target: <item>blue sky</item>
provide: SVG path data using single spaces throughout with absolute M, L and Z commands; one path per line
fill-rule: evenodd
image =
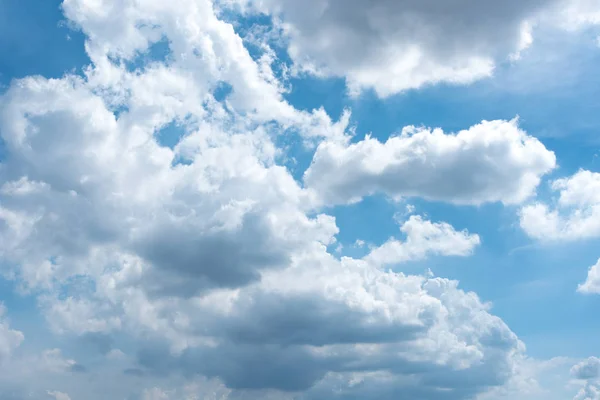
M 115 398 L 138 399 L 393 399 L 403 393 L 416 399 L 600 399 L 600 318 L 600 264 L 600 193 L 600 113 L 599 38 L 600 5 L 576 0 L 453 2 L 442 19 L 440 2 L 431 1 L 428 8 L 413 2 L 310 0 L 304 10 L 288 0 L 178 0 L 166 5 L 158 1 L 64 0 L 0 0 L 0 268 L 0 299 L 5 309 L 0 318 L 0 398 L 65 400 Z M 100 382 L 108 378 L 115 384 L 107 393 Z

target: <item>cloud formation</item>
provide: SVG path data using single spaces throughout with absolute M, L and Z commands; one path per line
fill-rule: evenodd
M 462 292 L 455 281 L 385 272 L 363 261 L 349 258 L 337 259 L 326 251 L 339 231 L 332 216 L 314 213 L 314 191 L 302 188 L 285 168 L 278 165 L 271 133 L 255 124 L 261 119 L 216 100 L 209 87 L 200 92 L 201 82 L 190 77 L 190 86 L 206 100 L 199 109 L 179 98 L 175 76 L 182 73 L 177 65 L 150 66 L 147 71 L 129 72 L 109 57 L 92 65 L 84 78 L 70 75 L 54 80 L 32 77 L 15 82 L 2 97 L 1 133 L 9 154 L 2 164 L 1 216 L 2 256 L 11 268 L 6 274 L 37 295 L 50 327 L 64 335 L 119 334 L 147 343 L 134 366 L 142 376 L 158 370 L 168 377 L 199 375 L 219 380 L 230 390 L 262 396 L 262 392 L 291 393 L 314 399 L 341 386 L 340 398 L 364 397 L 395 398 L 402 392 L 429 398 L 443 392 L 446 398 L 468 398 L 507 381 L 525 349 L 516 336 L 475 294 Z M 113 43 L 109 33 L 89 22 L 90 47 L 98 45 L 129 58 L 133 50 L 123 46 L 142 46 L 133 32 L 139 19 L 133 18 L 121 33 L 126 40 Z M 451 227 L 414 219 L 407 226 L 441 230 L 441 234 L 414 236 L 426 238 L 425 243 L 413 243 L 415 255 L 437 249 L 444 254 L 442 241 L 455 234 Z M 187 115 L 185 138 L 172 148 L 161 145 L 156 135 L 167 122 Z M 92 2 L 65 2 L 68 13 L 93 11 Z M 118 82 L 100 86 L 97 79 L 108 71 L 103 68 L 119 70 Z M 154 74 L 175 78 L 151 86 Z M 114 110 L 114 92 L 126 93 Z M 75 397 L 77 389 L 56 389 Z M 68 364 L 56 362 L 54 371 Z
M 378 192 L 394 197 L 418 197 L 458 204 L 521 203 L 534 194 L 542 176 L 556 167 L 555 155 L 511 121 L 484 122 L 456 134 L 410 126 L 385 143 L 369 138 L 353 144 L 347 132 L 349 113 L 334 122 L 323 109 L 299 111 L 284 99 L 285 86 L 275 71 L 279 62 L 267 43 L 253 58 L 233 26 L 221 18 L 220 5 L 207 0 L 179 0 L 176 5 L 160 0 L 64 0 L 62 9 L 72 25 L 84 32 L 91 63 L 81 74 L 67 74 L 59 79 L 28 77 L 14 81 L 0 99 L 0 134 L 7 153 L 0 166 L 0 261 L 3 276 L 35 299 L 52 332 L 93 342 L 102 363 L 80 363 L 57 348 L 26 355 L 3 367 L 2 380 L 23 387 L 36 378 L 35 396 L 92 400 L 108 398 L 175 399 L 196 396 L 225 399 L 472 399 L 514 382 L 527 360 L 523 343 L 476 293 L 462 291 L 455 280 L 390 271 L 384 266 L 439 255 L 469 256 L 480 243 L 480 236 L 414 215 L 400 227 L 405 240 L 391 239 L 362 259 L 333 256 L 328 250 L 340 233 L 334 217 L 323 211 L 323 206 L 349 203 Z M 415 46 L 393 44 L 373 49 L 376 63 L 408 48 L 416 51 L 417 66 L 395 66 L 394 74 L 408 72 L 413 88 L 434 81 L 468 81 L 490 73 L 492 55 L 471 53 L 501 37 L 499 54 L 517 50 L 525 28 L 521 21 L 539 7 L 530 1 L 508 4 L 506 17 L 489 12 L 486 21 L 476 21 L 477 13 L 463 17 L 484 31 L 480 39 L 469 33 L 469 43 L 461 44 L 466 32 L 446 35 L 440 43 L 432 27 L 451 28 L 456 23 L 441 14 L 415 31 Z M 283 135 L 297 135 L 317 149 L 302 185 L 281 162 L 284 151 L 276 145 Z M 399 38 L 409 26 L 395 31 L 398 21 L 414 16 L 419 23 L 430 16 L 421 4 L 378 2 L 371 22 Z M 6 360 L 23 339 L 22 334 L 0 323 L 0 356 Z M 150 54 L 160 40 L 169 44 L 167 57 L 140 64 L 139 56 Z M 331 2 L 341 18 L 365 19 L 358 2 L 353 9 Z M 374 64 L 354 66 L 356 85 L 377 87 L 380 83 L 363 81 Z M 300 33 L 290 42 L 292 54 L 313 51 Z M 116 336 L 140 346 L 136 355 L 115 348 Z M 330 49 L 342 72 L 354 55 L 337 53 L 337 44 Z M 175 127 L 180 138 L 170 147 L 160 139 Z M 446 64 L 448 45 L 455 45 L 457 58 Z M 366 27 L 365 43 L 380 42 Z M 391 91 L 408 87 L 405 83 L 392 80 Z M 232 88 L 226 96 L 217 94 L 224 83 Z M 109 389 L 97 382 L 114 381 Z M 424 65 L 433 69 L 415 74 Z M 348 21 L 340 21 L 342 35 Z
M 577 291 L 581 293 L 588 294 L 600 294 L 600 258 L 597 263 L 589 268 L 586 281 L 578 286 Z
M 572 367 L 571 372 L 572 376 L 576 379 L 585 381 L 585 385 L 574 398 L 574 400 L 596 400 L 600 399 L 600 359 L 593 357 L 589 357 L 589 358 L 579 363 Z
M 553 199 L 552 206 L 539 201 L 521 208 L 520 217 L 520 223 L 525 232 L 532 238 L 545 241 L 586 239 L 600 236 L 600 173 L 593 172 L 586 170 L 580 170 L 572 176 L 555 180 L 549 185 L 554 193 L 558 192 L 558 199 Z
M 401 225 L 400 231 L 407 236 L 403 241 L 392 238 L 379 247 L 372 249 L 365 259 L 374 265 L 382 266 L 423 259 L 430 255 L 457 256 L 466 256 L 471 255 L 480 243 L 480 237 L 476 234 L 471 234 L 467 231 L 457 231 L 450 225 L 446 223 L 434 223 L 425 220 L 421 217 L 413 215 Z
M 286 33 L 289 40 L 288 52 L 298 68 L 323 76 L 344 76 L 351 93 L 357 93 L 364 89 L 374 89 L 379 96 L 384 97 L 406 90 L 437 83 L 466 84 L 492 75 L 496 64 L 519 57 L 519 53 L 531 45 L 533 38 L 533 27 L 538 24 L 574 29 L 599 22 L 600 6 L 595 2 L 575 0 L 475 1 L 454 1 L 380 0 L 368 2 L 357 0 L 311 0 L 300 5 L 295 0 L 237 0 L 237 2 L 281 19 L 280 29 Z
M 306 186 L 315 190 L 325 204 L 341 204 L 359 201 L 362 197 L 377 193 L 382 193 L 392 197 L 416 197 L 459 204 L 480 204 L 488 202 L 502 202 L 506 204 L 518 204 L 534 194 L 542 176 L 552 170 L 557 165 L 554 153 L 546 149 L 542 143 L 519 128 L 516 121 L 486 121 L 455 134 L 446 134 L 440 129 L 431 130 L 423 128 L 405 127 L 399 135 L 390 138 L 384 143 L 369 137 L 355 143 L 322 142 L 316 150 L 312 164 L 303 177 Z

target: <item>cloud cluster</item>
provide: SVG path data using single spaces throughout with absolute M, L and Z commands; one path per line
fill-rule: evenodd
M 585 381 L 585 385 L 574 398 L 574 400 L 596 400 L 600 399 L 600 359 L 595 357 L 591 357 L 579 363 L 572 367 L 571 372 L 572 376 L 576 379 Z
M 600 294 L 600 258 L 596 264 L 589 268 L 587 277 L 586 281 L 578 286 L 578 292 L 588 294 Z
M 537 202 L 523 207 L 520 213 L 520 223 L 525 232 L 533 238 L 546 241 L 561 240 L 572 240 L 592 238 L 600 236 L 600 173 L 593 172 L 586 170 L 580 170 L 572 176 L 555 180 L 551 184 L 552 192 L 558 192 L 558 198 L 553 201 L 553 205 L 549 205 L 542 202 Z
M 9 153 L 2 167 L 2 255 L 14 268 L 6 273 L 17 278 L 29 290 L 41 292 L 40 302 L 52 327 L 62 333 L 119 332 L 158 343 L 142 351 L 137 362 L 142 371 L 214 377 L 233 390 L 276 390 L 318 397 L 347 381 L 340 398 L 371 395 L 381 398 L 396 398 L 401 391 L 431 398 L 442 390 L 448 398 L 467 398 L 508 380 L 524 349 L 518 338 L 472 293 L 463 293 L 453 281 L 385 272 L 361 260 L 335 258 L 326 251 L 338 232 L 333 218 L 324 214 L 309 216 L 304 208 L 312 194 L 297 184 L 287 170 L 274 163 L 272 142 L 261 131 L 224 131 L 220 121 L 197 127 L 174 150 L 160 145 L 151 130 L 131 125 L 128 110 L 117 117 L 83 79 L 67 77 L 60 80 L 30 78 L 16 82 L 4 96 L 1 131 Z M 432 250 L 447 252 L 444 240 L 477 240 L 455 232 L 446 224 L 434 224 L 414 217 L 404 226 L 417 255 Z M 191 143 L 185 163 L 176 163 L 178 150 Z M 365 384 L 352 383 L 358 376 Z
M 468 256 L 480 242 L 480 236 L 414 215 L 402 225 L 403 241 L 392 239 L 363 259 L 334 257 L 328 250 L 339 231 L 334 218 L 322 211 L 322 206 L 348 203 L 379 191 L 393 197 L 413 196 L 459 204 L 518 203 L 533 195 L 541 177 L 555 167 L 555 155 L 511 121 L 485 122 L 455 134 L 410 127 L 384 144 L 369 138 L 354 144 L 346 133 L 349 114 L 335 122 L 322 109 L 309 112 L 297 110 L 283 98 L 284 86 L 273 70 L 277 61 L 266 43 L 262 55 L 252 57 L 234 27 L 219 17 L 219 8 L 209 0 L 179 0 L 176 5 L 160 0 L 64 0 L 64 15 L 87 36 L 86 49 L 92 62 L 81 75 L 67 74 L 58 80 L 32 76 L 14 82 L 0 98 L 0 135 L 7 152 L 0 165 L 0 263 L 4 277 L 15 281 L 21 292 L 34 295 L 52 331 L 71 337 L 125 336 L 141 347 L 135 357 L 101 343 L 103 355 L 119 368 L 104 373 L 118 385 L 105 389 L 81 384 L 82 378 L 61 381 L 66 387 L 53 387 L 55 374 L 88 373 L 86 368 L 54 349 L 12 365 L 3 379 L 19 382 L 16 373 L 41 377 L 42 393 L 60 399 L 126 398 L 134 387 L 141 399 L 193 398 L 201 389 L 142 388 L 143 377 L 204 382 L 210 387 L 205 398 L 289 399 L 470 399 L 514 381 L 525 358 L 523 344 L 475 293 L 461 291 L 456 281 L 437 277 L 408 275 L 382 268 L 434 254 Z M 379 2 L 365 18 L 362 5 L 325 2 L 342 19 L 374 18 L 365 28 L 364 47 L 380 38 L 370 36 L 371 25 L 391 30 L 396 38 L 413 29 L 399 22 L 413 20 L 417 67 L 434 66 L 423 78 L 408 74 L 415 87 L 438 75 L 442 81 L 459 74 L 471 81 L 473 65 L 489 74 L 488 56 L 470 52 L 500 38 L 502 51 L 513 51 L 521 35 L 521 20 L 538 8 L 537 2 L 509 3 L 504 16 L 486 10 L 487 19 L 479 21 L 477 11 L 459 21 L 473 22 L 483 35 L 441 35 L 433 29 L 453 28 L 452 13 L 421 25 L 430 12 L 416 2 Z M 302 185 L 282 164 L 278 137 L 295 134 L 318 146 Z M 22 335 L 2 324 L 2 354 L 7 354 L 22 341 Z M 394 44 L 365 53 L 378 64 L 408 47 Z M 168 55 L 163 59 L 140 63 L 159 41 L 168 43 Z M 311 51 L 307 40 L 292 34 L 291 54 Z M 160 141 L 176 125 L 182 137 L 171 147 Z M 346 38 L 346 19 L 327 28 Z M 321 41 L 336 60 L 353 59 Z M 465 60 L 446 63 L 451 46 Z M 295 18 L 307 18 L 305 12 L 322 12 L 305 4 Z M 372 66 L 358 65 L 358 85 Z M 232 90 L 224 98 L 217 93 L 225 82 Z M 398 76 L 416 69 L 399 65 Z M 435 72 L 439 62 L 447 64 L 445 72 Z M 26 363 L 37 366 L 24 374 Z

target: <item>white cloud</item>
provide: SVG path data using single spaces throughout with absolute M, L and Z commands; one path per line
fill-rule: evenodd
M 587 383 L 578 393 L 573 400 L 600 400 L 600 386 L 596 384 L 592 383 Z
M 117 119 L 85 82 L 68 77 L 61 80 L 27 79 L 16 83 L 3 98 L 2 132 L 10 155 L 1 172 L 11 188 L 28 188 L 3 191 L 2 254 L 16 265 L 14 275 L 36 290 L 42 290 L 41 305 L 52 327 L 66 334 L 119 331 L 142 341 L 147 338 L 166 347 L 166 353 L 142 353 L 140 367 L 170 373 L 193 373 L 218 378 L 231 390 L 303 391 L 308 398 L 331 392 L 340 379 L 351 382 L 358 373 L 366 384 L 345 387 L 343 396 L 372 394 L 380 398 L 395 398 L 400 391 L 429 397 L 444 387 L 450 398 L 465 398 L 508 380 L 524 349 L 519 339 L 472 293 L 462 292 L 454 281 L 383 272 L 360 260 L 336 259 L 325 251 L 337 232 L 334 219 L 326 215 L 307 216 L 305 208 L 311 194 L 296 183 L 288 172 L 274 163 L 271 139 L 257 130 L 225 131 L 219 120 L 203 124 L 180 144 L 193 142 L 185 164 L 172 165 L 177 150 L 160 147 L 148 128 L 127 124 L 127 111 Z M 417 237 L 430 239 L 430 231 L 452 233 L 449 225 L 429 225 L 414 218 L 407 225 Z M 27 272 L 35 265 L 47 265 L 47 273 L 41 277 Z M 385 370 L 385 374 L 369 374 L 369 370 Z M 250 368 L 260 361 L 264 368 Z
M 251 118 L 247 123 L 277 121 L 282 127 L 297 129 L 306 137 L 340 136 L 347 126 L 347 115 L 334 124 L 322 108 L 311 113 L 298 111 L 282 98 L 285 89 L 275 77 L 272 64 L 278 62 L 266 48 L 266 56 L 258 63 L 254 61 L 231 25 L 218 18 L 212 0 L 179 0 L 176 7 L 161 0 L 123 1 L 117 6 L 110 0 L 63 0 L 62 8 L 70 22 L 81 28 L 87 37 L 86 49 L 94 65 L 86 73 L 91 84 L 116 106 L 127 104 L 130 124 L 160 127 L 175 118 L 184 120 L 191 116 L 193 121 L 206 116 L 205 106 L 212 98 L 211 92 L 223 82 L 230 84 L 233 90 L 227 98 L 227 105 Z M 140 55 L 151 51 L 151 46 L 162 39 L 169 42 L 168 65 L 158 62 L 143 66 L 144 74 L 139 74 L 127 67 Z
M 579 285 L 577 291 L 581 293 L 590 294 L 600 294 L 600 258 L 597 263 L 591 267 L 589 269 L 586 281 L 584 283 Z
M 600 359 L 593 357 L 589 357 L 589 358 L 579 363 L 572 367 L 571 373 L 574 378 L 585 381 L 584 387 L 580 389 L 578 393 L 574 398 L 574 400 L 600 400 Z
M 123 359 L 127 356 L 119 349 L 112 349 L 106 354 L 106 358 L 118 360 Z
M 62 392 L 54 391 L 47 391 L 48 395 L 52 397 L 56 400 L 71 400 L 70 396 L 67 394 Z
M 555 180 L 551 184 L 551 189 L 555 192 L 559 192 L 559 197 L 552 202 L 554 206 L 539 202 L 523 207 L 520 213 L 520 225 L 528 235 L 538 240 L 571 240 L 591 238 L 600 236 L 600 173 L 584 170 L 580 170 L 572 176 Z
M 355 260 L 337 261 L 324 250 L 338 229 L 329 216 L 306 217 L 300 201 L 306 195 L 286 171 L 274 165 L 263 150 L 270 142 L 261 136 L 258 149 L 254 132 L 226 135 L 213 129 L 210 144 L 201 140 L 188 165 L 171 166 L 173 151 L 158 146 L 149 135 L 136 146 L 126 142 L 133 132 L 122 127 L 97 98 L 78 83 L 29 79 L 12 88 L 4 99 L 13 113 L 2 124 L 11 157 L 4 170 L 9 182 L 41 182 L 40 190 L 8 191 L 3 194 L 3 208 L 16 218 L 3 224 L 3 254 L 22 268 L 14 271 L 30 287 L 48 291 L 39 300 L 52 327 L 63 333 L 108 332 L 119 330 L 138 338 L 151 337 L 175 351 L 170 372 L 185 370 L 219 378 L 234 390 L 309 390 L 328 375 L 349 369 L 366 370 L 392 365 L 397 375 L 408 369 L 429 383 L 419 384 L 419 392 L 431 393 L 448 384 L 441 379 L 444 374 L 458 378 L 453 393 L 475 393 L 509 375 L 514 356 L 522 351 L 520 342 L 502 321 L 492 316 L 474 295 L 458 291 L 455 282 L 377 272 Z M 51 259 L 43 283 L 28 274 L 28 266 L 42 264 Z M 476 365 L 481 381 L 470 385 L 461 376 L 472 373 Z M 407 382 L 405 387 L 389 386 L 389 397 L 401 389 L 417 390 L 416 382 Z M 266 359 L 272 367 L 251 373 L 250 365 Z M 54 363 L 54 371 L 76 364 Z M 157 368 L 146 356 L 145 368 Z M 293 331 L 280 324 L 287 319 Z M 356 330 L 345 327 L 351 319 Z M 465 321 L 475 321 L 467 330 Z
M 556 164 L 556 156 L 535 138 L 528 135 L 517 126 L 517 120 L 507 121 L 486 121 L 455 134 L 446 134 L 440 129 L 429 130 L 424 128 L 406 127 L 399 136 L 391 137 L 384 143 L 369 137 L 356 143 L 347 144 L 327 141 L 320 144 L 314 156 L 312 164 L 305 174 L 304 180 L 307 187 L 314 189 L 326 204 L 335 204 L 353 202 L 373 193 L 383 193 L 393 197 L 404 196 L 451 202 L 457 204 L 479 204 L 487 202 L 520 203 L 534 194 L 542 176 L 552 170 Z
M 379 96 L 384 97 L 404 90 L 442 82 L 457 84 L 466 84 L 492 75 L 496 64 L 509 59 L 519 59 L 519 53 L 533 43 L 532 27 L 539 23 L 573 29 L 599 23 L 600 7 L 596 0 L 577 0 L 465 1 L 457 2 L 380 0 L 368 2 L 357 0 L 311 0 L 300 5 L 295 0 L 237 0 L 238 3 L 254 5 L 259 10 L 282 19 L 280 28 L 289 38 L 289 52 L 297 68 L 320 75 L 345 77 L 351 93 L 357 93 L 366 88 L 373 88 Z
M 480 244 L 479 235 L 471 234 L 467 231 L 457 231 L 450 225 L 446 223 L 435 223 L 425 220 L 420 216 L 411 216 L 408 221 L 403 223 L 400 230 L 407 237 L 402 241 L 392 238 L 382 245 L 374 249 L 365 257 L 366 261 L 378 266 L 394 264 L 423 259 L 429 255 L 460 256 L 467 256 L 472 254 L 476 246 Z
M 577 379 L 587 380 L 592 379 L 600 378 L 600 359 L 593 357 L 589 357 L 589 358 L 577 364 L 571 368 L 571 374 Z
M 600 3 L 596 0 L 568 0 L 561 3 L 555 8 L 553 17 L 562 28 L 571 31 L 587 27 L 591 25 L 596 25 L 600 24 Z

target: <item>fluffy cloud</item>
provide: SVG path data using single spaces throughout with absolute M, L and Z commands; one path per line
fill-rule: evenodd
M 457 289 L 456 282 L 365 270 L 367 266 L 355 260 L 343 260 L 341 265 L 325 259 L 321 261 L 323 271 L 313 271 L 305 266 L 269 277 L 261 286 L 243 290 L 229 305 L 227 315 L 216 315 L 212 323 L 205 324 L 205 332 L 219 332 L 215 346 L 190 348 L 175 356 L 169 355 L 168 349 L 158 350 L 155 346 L 142 352 L 139 358 L 141 366 L 160 375 L 176 370 L 186 374 L 200 373 L 209 376 L 220 376 L 228 387 L 241 390 L 276 389 L 286 392 L 304 391 L 307 398 L 319 398 L 343 384 L 339 398 L 362 397 L 377 386 L 379 392 L 370 394 L 377 398 L 397 398 L 399 392 L 419 394 L 425 398 L 431 398 L 443 388 L 449 398 L 465 398 L 499 384 L 509 377 L 522 352 L 522 346 L 514 334 L 507 329 L 503 322 L 487 313 L 487 307 L 474 296 Z M 351 384 L 355 378 L 364 382 L 359 385 Z M 341 268 L 341 274 L 333 273 L 332 268 Z
M 577 379 L 587 380 L 590 379 L 600 378 L 600 359 L 595 357 L 591 357 L 586 360 L 582 361 L 571 368 L 571 374 Z
M 441 82 L 464 84 L 492 75 L 497 62 L 518 58 L 520 52 L 533 43 L 532 26 L 541 21 L 571 29 L 599 22 L 597 2 L 573 0 L 479 1 L 452 1 L 448 2 L 401 0 L 378 0 L 373 2 L 338 0 L 311 0 L 300 5 L 295 0 L 237 0 L 238 3 L 253 5 L 255 9 L 281 18 L 280 29 L 286 33 L 289 40 L 289 53 L 298 68 L 321 75 L 345 77 L 351 92 L 356 93 L 365 88 L 372 88 L 383 97 L 408 89 Z
M 551 184 L 551 189 L 560 194 L 552 206 L 539 202 L 523 207 L 520 214 L 520 225 L 528 235 L 538 240 L 570 240 L 591 238 L 600 236 L 600 173 L 584 170 L 580 170 L 572 176 L 555 180 Z
M 517 126 L 517 120 L 509 121 L 487 121 L 455 134 L 446 134 L 440 129 L 429 130 L 424 128 L 406 127 L 399 136 L 391 137 L 384 143 L 369 137 L 356 143 L 347 143 L 328 141 L 321 143 L 317 149 L 312 164 L 304 176 L 305 184 L 318 192 L 323 202 L 333 204 L 353 202 L 373 193 L 384 193 L 392 197 L 413 196 L 459 204 L 480 204 L 486 202 L 520 203 L 534 194 L 542 176 L 553 169 L 557 165 L 554 153 L 546 149 L 542 143 L 527 134 Z
M 86 50 L 94 64 L 86 72 L 89 81 L 115 108 L 128 108 L 128 121 L 133 124 L 159 127 L 173 120 L 184 122 L 195 121 L 207 116 L 206 103 L 214 99 L 206 94 L 218 90 L 224 82 L 232 89 L 226 100 L 228 110 L 244 113 L 248 118 L 245 123 L 266 123 L 274 121 L 281 127 L 298 131 L 307 138 L 327 136 L 332 137 L 342 135 L 348 122 L 347 115 L 334 124 L 322 108 L 309 113 L 298 111 L 283 99 L 284 85 L 277 79 L 274 69 L 279 62 L 267 44 L 262 47 L 263 56 L 256 62 L 249 54 L 242 39 L 234 30 L 232 25 L 218 18 L 218 8 L 209 0 L 179 0 L 176 7 L 159 0 L 124 0 L 117 5 L 113 1 L 63 0 L 62 7 L 66 17 L 87 35 Z M 168 42 L 169 50 L 165 59 L 140 65 L 137 61 L 141 55 L 152 55 L 153 46 L 162 40 Z
M 281 267 L 288 263 L 291 252 L 316 238 L 328 244 L 337 228 L 330 217 L 320 216 L 310 219 L 298 208 L 303 196 L 302 191 L 287 172 L 273 163 L 269 141 L 262 142 L 260 135 L 228 135 L 214 131 L 209 139 L 200 130 L 186 139 L 190 141 L 197 136 L 202 157 L 195 163 L 171 167 L 176 153 L 159 145 L 149 132 L 131 131 L 77 80 L 55 81 L 29 79 L 8 91 L 4 99 L 9 103 L 0 126 L 11 155 L 4 165 L 3 210 L 6 231 L 6 255 L 22 263 L 39 265 L 32 277 L 28 268 L 22 272 L 31 284 L 49 285 L 48 278 L 70 273 L 83 266 L 76 261 L 77 257 L 92 256 L 91 248 L 118 242 L 129 251 L 140 255 L 154 267 L 143 279 L 167 279 L 163 274 L 165 270 L 178 271 L 180 278 L 174 281 L 161 280 L 161 290 L 169 290 L 169 283 L 179 287 L 176 293 L 186 295 L 212 287 L 235 287 L 256 280 L 261 269 Z
M 578 292 L 583 293 L 589 294 L 593 293 L 594 294 L 600 294 L 600 258 L 594 266 L 590 267 L 588 273 L 586 281 L 578 286 Z
M 366 260 L 375 265 L 397 264 L 409 261 L 422 259 L 429 255 L 460 256 L 469 256 L 480 243 L 480 237 L 475 234 L 470 234 L 466 231 L 457 232 L 451 225 L 444 223 L 434 223 L 424 220 L 419 216 L 411 216 L 408 221 L 404 222 L 399 230 L 406 235 L 406 239 L 402 241 L 392 238 L 381 246 L 374 249 L 367 255 Z
M 396 398 L 400 392 L 431 399 L 442 391 L 447 398 L 467 398 L 509 380 L 523 353 L 523 345 L 501 320 L 493 316 L 475 294 L 460 291 L 454 281 L 384 272 L 361 260 L 335 258 L 325 251 L 338 231 L 333 218 L 326 215 L 307 216 L 312 190 L 302 189 L 285 169 L 275 164 L 270 138 L 259 130 L 225 130 L 218 118 L 191 131 L 174 150 L 159 145 L 150 128 L 132 124 L 128 110 L 116 117 L 84 79 L 66 77 L 60 80 L 29 78 L 15 83 L 3 98 L 1 131 L 9 153 L 2 167 L 2 255 L 14 268 L 5 273 L 23 283 L 26 289 L 40 292 L 40 304 L 53 328 L 62 333 L 117 332 L 160 344 L 140 353 L 139 366 L 149 373 L 158 370 L 165 374 L 197 374 L 221 380 L 228 388 L 240 391 L 302 392 L 306 398 L 318 398 L 347 381 L 338 398 L 371 395 L 381 398 Z M 449 252 L 439 241 L 456 234 L 447 224 L 433 224 L 414 218 L 405 226 L 408 235 L 430 251 Z M 174 162 L 183 146 L 187 146 L 184 163 Z M 459 239 L 474 243 L 474 237 L 457 234 Z
M 600 389 L 597 385 L 591 384 L 586 384 L 586 386 L 580 390 L 576 396 L 575 395 L 574 400 L 596 400 L 600 399 Z
M 600 359 L 595 357 L 591 357 L 579 363 L 572 367 L 571 373 L 574 378 L 585 381 L 585 385 L 574 398 L 574 400 L 596 400 L 600 399 Z

